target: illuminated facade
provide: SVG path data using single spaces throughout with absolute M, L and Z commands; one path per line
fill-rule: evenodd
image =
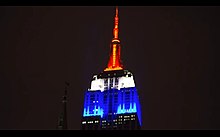
M 118 13 L 118 8 L 116 8 L 115 22 L 115 26 L 113 32 L 114 37 L 112 40 L 111 45 L 110 58 L 108 63 L 108 67 L 104 71 L 97 75 L 94 75 L 91 82 L 91 86 L 86 92 L 84 98 L 84 104 L 82 121 L 81 126 L 82 130 L 109 129 L 140 129 L 142 124 L 141 115 L 141 109 L 138 94 L 136 89 L 133 75 L 130 71 L 123 69 L 123 66 L 121 62 L 120 53 L 120 47 L 121 49 L 120 41 L 118 37 L 118 20 L 119 22 Z

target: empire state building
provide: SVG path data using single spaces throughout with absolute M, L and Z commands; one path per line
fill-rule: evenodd
M 135 85 L 134 76 L 131 72 L 123 67 L 120 54 L 121 48 L 120 41 L 118 36 L 119 32 L 119 20 L 118 7 L 116 7 L 116 11 L 114 21 L 113 38 L 111 42 L 110 54 L 108 64 L 106 68 L 102 72 L 98 74 L 93 76 L 91 81 L 91 85 L 85 93 L 84 98 L 84 103 L 82 112 L 81 129 L 84 130 L 114 130 L 112 129 L 121 130 L 132 130 L 141 129 L 142 124 L 141 113 L 141 108 L 138 93 Z

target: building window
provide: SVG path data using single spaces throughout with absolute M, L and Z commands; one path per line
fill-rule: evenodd
M 107 86 L 108 84 L 108 79 L 104 79 L 104 85 Z
M 108 89 L 107 85 L 105 88 L 104 86 L 104 90 L 108 90 Z
M 120 78 L 115 78 L 115 85 L 118 85 L 118 81 L 120 81 L 118 79 Z
M 113 87 L 113 78 L 110 78 L 110 87 Z
M 113 87 L 113 83 L 110 83 L 109 87 L 112 88 Z
M 95 95 L 93 94 L 94 95 L 90 95 L 90 100 L 93 101 L 95 100 Z
M 113 78 L 110 78 L 110 83 L 114 84 L 113 83 Z

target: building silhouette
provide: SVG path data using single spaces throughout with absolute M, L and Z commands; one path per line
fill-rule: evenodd
M 67 86 L 69 86 L 69 83 L 67 82 L 65 82 L 66 85 L 63 98 L 62 99 L 62 111 L 59 117 L 58 122 L 57 129 L 60 130 L 67 130 L 68 129 L 67 118 Z
M 120 130 L 135 129 L 141 129 L 142 122 L 141 115 L 141 108 L 137 91 L 135 84 L 134 77 L 132 73 L 128 70 L 124 68 L 121 61 L 120 52 L 121 48 L 120 41 L 118 36 L 119 30 L 118 25 L 119 21 L 118 12 L 118 7 L 116 7 L 115 21 L 114 23 L 113 36 L 114 36 L 111 42 L 110 56 L 108 64 L 104 71 L 98 74 L 93 76 L 91 83 L 91 87 L 85 92 L 84 100 L 83 115 L 82 113 L 81 128 L 83 130 L 106 130 L 110 129 L 111 130 L 116 129 Z

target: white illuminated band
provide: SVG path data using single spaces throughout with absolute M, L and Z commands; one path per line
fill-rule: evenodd
M 120 90 L 122 88 L 126 88 L 135 87 L 135 84 L 133 76 L 131 73 L 132 72 L 128 72 L 127 75 L 120 77 L 118 77 L 118 84 L 115 83 L 115 81 L 116 77 L 113 77 L 113 81 L 111 89 L 116 89 Z M 110 85 L 109 82 L 111 78 L 106 78 L 108 79 L 108 83 L 107 86 L 104 85 L 104 81 L 105 79 L 103 78 L 99 78 L 98 80 L 97 75 L 95 75 L 93 76 L 94 80 L 92 80 L 91 84 L 91 88 L 87 90 L 91 91 L 95 91 L 100 90 L 102 93 L 105 89 L 105 87 L 107 87 L 107 89 L 110 89 Z M 128 75 L 128 74 L 131 74 L 130 78 Z

